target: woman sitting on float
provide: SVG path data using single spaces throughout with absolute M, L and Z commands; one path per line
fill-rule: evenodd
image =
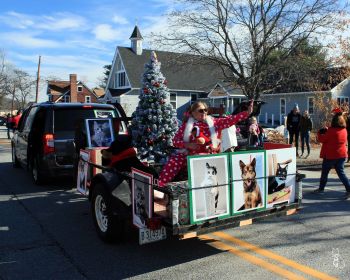
M 194 155 L 199 153 L 203 154 L 218 153 L 220 141 L 218 137 L 223 129 L 227 128 L 249 117 L 253 110 L 253 100 L 252 100 L 246 111 L 233 115 L 228 116 L 224 118 L 214 118 L 208 115 L 208 108 L 207 104 L 201 101 L 198 101 L 192 104 L 189 110 L 185 115 L 184 121 L 174 137 L 173 141 L 174 147 L 184 150 L 182 152 L 172 155 L 167 163 L 163 168 L 159 176 L 159 186 L 163 186 L 174 178 L 187 164 L 187 155 Z M 207 141 L 194 141 L 193 136 L 193 128 L 196 127 L 196 133 L 199 135 L 203 135 L 206 139 L 210 139 L 210 145 L 208 145 Z

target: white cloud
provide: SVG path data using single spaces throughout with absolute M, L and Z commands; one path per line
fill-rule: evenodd
M 119 15 L 115 15 L 112 17 L 112 21 L 115 23 L 124 25 L 129 23 L 127 19 L 124 17 Z
M 0 22 L 2 22 L 11 27 L 19 29 L 26 29 L 34 25 L 34 22 L 31 17 L 24 14 L 22 14 L 15 12 L 9 12 L 4 15 L 0 16 Z
M 83 17 L 73 14 L 58 13 L 51 16 L 45 16 L 40 20 L 39 21 L 37 25 L 37 28 L 42 29 L 55 31 L 59 30 L 76 29 L 80 29 L 85 27 L 86 21 Z
M 97 40 L 106 41 L 113 41 L 117 40 L 120 34 L 121 33 L 117 30 L 113 29 L 111 25 L 107 24 L 98 24 L 92 31 L 94 35 L 95 33 L 95 37 Z
M 14 44 L 14 45 L 23 47 L 28 48 L 52 48 L 59 47 L 59 43 L 53 40 L 52 40 L 37 38 L 33 35 L 26 33 L 14 32 L 10 32 L 12 33 L 0 33 L 0 36 L 3 46 L 5 41 L 8 45 Z
M 78 15 L 70 13 L 55 13 L 49 16 L 45 15 L 34 15 L 36 16 L 21 13 L 13 12 L 8 12 L 0 17 L 0 21 L 4 23 L 13 28 L 22 29 L 26 29 L 30 28 L 32 30 L 48 30 L 53 31 L 81 29 L 85 28 L 86 24 L 86 19 Z

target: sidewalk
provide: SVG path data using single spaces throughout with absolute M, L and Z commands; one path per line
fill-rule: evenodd
M 310 153 L 309 157 L 306 160 L 304 155 L 302 158 L 297 158 L 297 169 L 312 170 L 321 170 L 322 161 L 324 161 L 320 158 L 320 154 L 321 146 L 317 146 L 319 147 L 312 147 Z M 349 167 L 350 165 L 350 163 L 345 163 L 345 168 Z M 300 154 L 300 150 L 299 148 L 299 152 Z

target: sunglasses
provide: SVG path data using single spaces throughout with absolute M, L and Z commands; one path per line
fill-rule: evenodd
M 206 113 L 209 111 L 206 109 L 198 109 L 197 112 L 202 113 Z

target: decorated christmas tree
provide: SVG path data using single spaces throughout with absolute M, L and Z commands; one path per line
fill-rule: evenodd
M 143 85 L 140 91 L 138 106 L 132 116 L 132 123 L 131 128 L 133 141 L 133 145 L 138 149 L 138 158 L 151 162 L 164 163 L 171 152 L 172 140 L 178 127 L 176 112 L 170 103 L 170 95 L 167 86 L 167 81 L 160 70 L 161 64 L 158 60 L 155 52 L 152 52 L 150 62 L 145 65 L 145 69 L 142 80 Z

